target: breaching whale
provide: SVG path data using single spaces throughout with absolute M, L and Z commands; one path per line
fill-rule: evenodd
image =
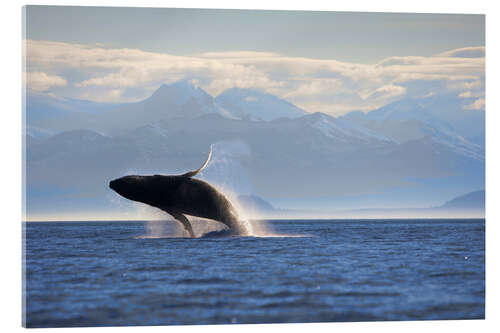
M 199 169 L 180 175 L 153 175 L 149 176 L 137 175 L 128 175 L 111 181 L 108 186 L 120 195 L 130 200 L 141 202 L 160 209 L 171 215 L 181 224 L 191 237 L 195 237 L 191 224 L 185 215 L 211 219 L 226 224 L 233 234 L 244 235 L 248 233 L 240 222 L 237 213 L 228 199 L 207 182 L 192 178 L 206 167 L 212 155 L 212 146 L 210 150 L 207 160 Z

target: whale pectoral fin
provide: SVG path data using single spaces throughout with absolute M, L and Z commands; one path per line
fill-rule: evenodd
M 189 233 L 190 237 L 194 238 L 195 236 L 191 225 L 188 219 L 181 213 L 180 213 L 173 211 L 167 211 L 169 214 L 173 216 L 176 220 L 182 224 L 185 230 Z

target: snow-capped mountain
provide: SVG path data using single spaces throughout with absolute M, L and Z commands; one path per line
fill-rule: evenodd
M 484 159 L 484 148 L 479 145 L 468 140 L 461 135 L 452 125 L 438 117 L 434 113 L 427 109 L 426 103 L 416 100 L 411 103 L 407 100 L 392 103 L 383 107 L 367 113 L 356 111 L 343 115 L 340 119 L 352 122 L 360 126 L 368 128 L 375 132 L 386 136 L 396 141 L 401 143 L 428 138 L 453 150 L 458 154 L 481 160 Z
M 390 141 L 395 142 L 394 140 L 346 119 L 335 118 L 323 113 L 318 112 L 302 117 L 301 119 L 312 127 L 318 130 L 326 136 L 337 140 L 346 142 L 350 140 L 357 139 L 367 142 L 372 141 Z
M 215 104 L 214 98 L 199 87 L 197 87 L 192 83 L 186 80 L 181 80 L 168 85 L 162 85 L 147 99 L 140 103 L 145 105 L 146 108 L 155 111 L 161 110 L 163 111 L 161 116 L 166 118 L 180 116 L 196 116 L 208 113 L 220 113 L 224 115 L 225 111 Z M 172 107 L 177 106 L 178 108 Z
M 211 113 L 218 113 L 226 117 L 232 117 L 227 111 L 215 104 L 214 98 L 200 88 L 194 86 L 190 81 L 180 81 L 167 85 L 162 85 L 149 97 L 141 101 L 133 103 L 125 103 L 120 105 L 112 104 L 104 104 L 74 100 L 66 100 L 64 103 L 49 96 L 38 97 L 32 102 L 27 102 L 27 121 L 30 125 L 48 129 L 57 132 L 68 130 L 85 129 L 91 129 L 107 135 L 113 135 L 122 134 L 138 127 L 153 124 L 162 119 L 168 119 L 178 117 L 194 117 Z
M 215 98 L 216 103 L 228 111 L 233 116 L 238 119 L 247 119 L 257 121 L 261 120 L 265 121 L 269 121 L 280 118 L 297 118 L 308 113 L 289 102 L 278 97 L 258 90 L 238 88 L 232 88 L 226 90 Z
M 401 101 L 368 113 L 353 112 L 341 117 L 334 117 L 321 113 L 310 114 L 275 96 L 239 89 L 227 92 L 226 96 L 237 96 L 234 108 L 219 105 L 220 96 L 216 99 L 187 81 L 163 86 L 145 100 L 95 112 L 69 112 L 56 130 L 31 124 L 28 116 L 27 139 L 33 143 L 27 145 L 27 206 L 33 210 L 58 209 L 75 209 L 81 207 L 104 210 L 119 207 L 111 200 L 107 184 L 108 180 L 127 174 L 179 174 L 199 167 L 205 160 L 211 143 L 215 147 L 212 162 L 201 176 L 210 181 L 230 187 L 239 194 L 256 195 L 267 199 L 285 198 L 302 201 L 314 198 L 356 197 L 360 195 L 372 195 L 398 188 L 398 196 L 407 192 L 405 203 L 413 205 L 412 200 L 429 203 L 430 197 L 435 201 L 484 187 L 484 148 L 473 143 L 445 119 L 438 117 L 425 103 Z M 260 97 L 260 107 L 252 105 L 258 101 L 246 97 Z

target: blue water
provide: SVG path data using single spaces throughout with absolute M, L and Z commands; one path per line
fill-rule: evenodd
M 147 222 L 89 222 L 25 223 L 25 326 L 32 327 L 206 324 L 355 321 L 461 319 L 484 318 L 485 276 L 485 222 L 481 220 L 461 220 L 269 221 L 268 225 L 277 234 L 302 237 L 208 237 L 195 239 L 179 238 L 147 238 Z

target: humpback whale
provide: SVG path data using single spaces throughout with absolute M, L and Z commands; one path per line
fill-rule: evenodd
M 146 204 L 160 209 L 169 214 L 181 224 L 191 237 L 195 237 L 191 224 L 185 215 L 211 219 L 225 224 L 233 234 L 244 235 L 248 233 L 240 222 L 237 214 L 230 202 L 224 195 L 207 182 L 193 178 L 207 166 L 212 154 L 212 145 L 207 160 L 199 169 L 179 175 L 129 175 L 110 181 L 109 187 L 120 195 L 128 199 Z

